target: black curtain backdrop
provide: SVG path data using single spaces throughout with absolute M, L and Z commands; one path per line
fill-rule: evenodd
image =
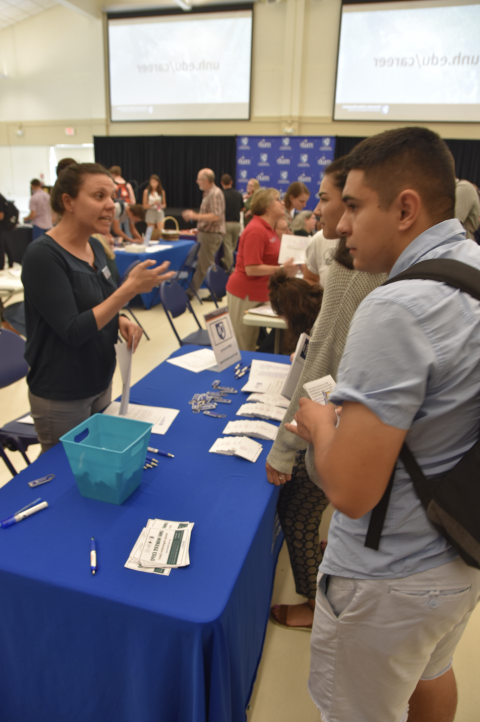
M 445 141 L 452 153 L 455 161 L 456 175 L 459 179 L 464 179 L 476 184 L 480 187 L 480 140 L 469 140 L 447 139 Z M 344 137 L 336 136 L 335 157 L 338 158 L 349 153 L 356 145 L 364 139 L 363 137 Z
M 137 201 L 141 203 L 143 191 L 151 174 L 158 174 L 166 193 L 167 204 L 168 208 L 198 208 L 201 202 L 202 195 L 196 183 L 197 171 L 205 167 L 211 168 L 215 172 L 217 185 L 220 185 L 220 177 L 227 172 L 235 179 L 236 161 L 236 136 L 128 136 L 126 137 L 94 137 L 95 160 L 108 168 L 115 164 L 121 167 L 123 177 L 132 184 L 137 196 Z

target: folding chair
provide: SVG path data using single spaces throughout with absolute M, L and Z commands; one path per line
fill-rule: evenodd
M 19 335 L 5 329 L 0 329 L 0 388 L 4 388 L 26 376 L 29 368 L 24 358 L 25 342 Z M 5 453 L 4 448 L 13 451 L 19 451 L 28 465 L 31 463 L 26 454 L 29 445 L 39 443 L 33 425 L 19 423 L 15 420 L 0 428 L 0 455 L 13 477 L 18 474 Z
M 179 282 L 183 289 L 190 289 L 194 294 L 198 301 L 202 304 L 202 301 L 196 291 L 191 286 L 193 276 L 197 267 L 198 257 L 200 246 L 200 242 L 195 242 L 189 251 L 180 269 L 174 279 Z
M 218 308 L 217 298 L 220 299 L 225 295 L 227 282 L 228 282 L 229 276 L 222 268 L 217 265 L 211 265 L 207 271 L 205 279 L 205 282 L 209 290 L 216 307 Z
M 185 291 L 175 279 L 164 281 L 160 286 L 160 295 L 161 301 L 170 324 L 176 336 L 180 346 L 191 344 L 206 346 L 211 346 L 210 340 L 207 331 L 202 328 L 195 314 Z M 173 323 L 172 318 L 176 318 L 183 314 L 188 307 L 200 329 L 181 339 Z

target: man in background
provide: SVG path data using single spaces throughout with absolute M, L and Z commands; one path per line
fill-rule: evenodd
M 192 287 L 196 292 L 201 285 L 210 266 L 214 264 L 215 255 L 223 241 L 225 232 L 225 200 L 223 192 L 215 183 L 215 174 L 211 169 L 205 168 L 199 171 L 197 177 L 197 184 L 203 192 L 203 199 L 198 213 L 190 209 L 183 211 L 183 218 L 187 221 L 197 221 L 198 232 L 197 237 L 200 247 L 196 272 L 192 280 Z M 193 298 L 193 292 L 189 291 L 189 296 Z
M 244 207 L 243 195 L 237 190 L 233 188 L 233 180 L 229 174 L 223 174 L 221 180 L 221 184 L 225 199 L 225 224 L 224 251 L 223 264 L 227 271 L 231 271 L 233 263 L 233 254 L 235 250 L 240 232 L 240 214 Z
M 29 204 L 30 211 L 29 215 L 24 218 L 24 222 L 32 222 L 33 228 L 32 239 L 35 240 L 39 237 L 52 228 L 52 218 L 50 202 L 50 195 L 43 190 L 41 181 L 34 178 L 31 182 L 31 196 Z

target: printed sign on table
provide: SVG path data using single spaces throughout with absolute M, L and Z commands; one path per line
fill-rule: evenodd
M 313 210 L 317 204 L 319 187 L 324 175 L 325 169 L 334 159 L 335 137 L 327 136 L 304 137 L 300 136 L 237 136 L 237 157 L 236 188 L 244 194 L 249 178 L 256 178 L 262 187 L 273 187 L 278 189 L 283 197 L 289 185 L 295 181 L 303 182 L 310 190 L 310 197 L 305 209 Z
M 211 312 L 205 315 L 206 326 L 218 366 L 218 370 L 222 371 L 235 363 L 241 361 L 241 357 L 237 342 L 228 311 L 228 307 L 224 307 Z

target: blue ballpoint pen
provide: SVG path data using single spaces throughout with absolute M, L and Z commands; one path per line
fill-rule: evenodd
M 95 540 L 92 536 L 91 541 L 91 550 L 90 554 L 91 570 L 92 575 L 96 575 L 97 567 L 96 546 Z

